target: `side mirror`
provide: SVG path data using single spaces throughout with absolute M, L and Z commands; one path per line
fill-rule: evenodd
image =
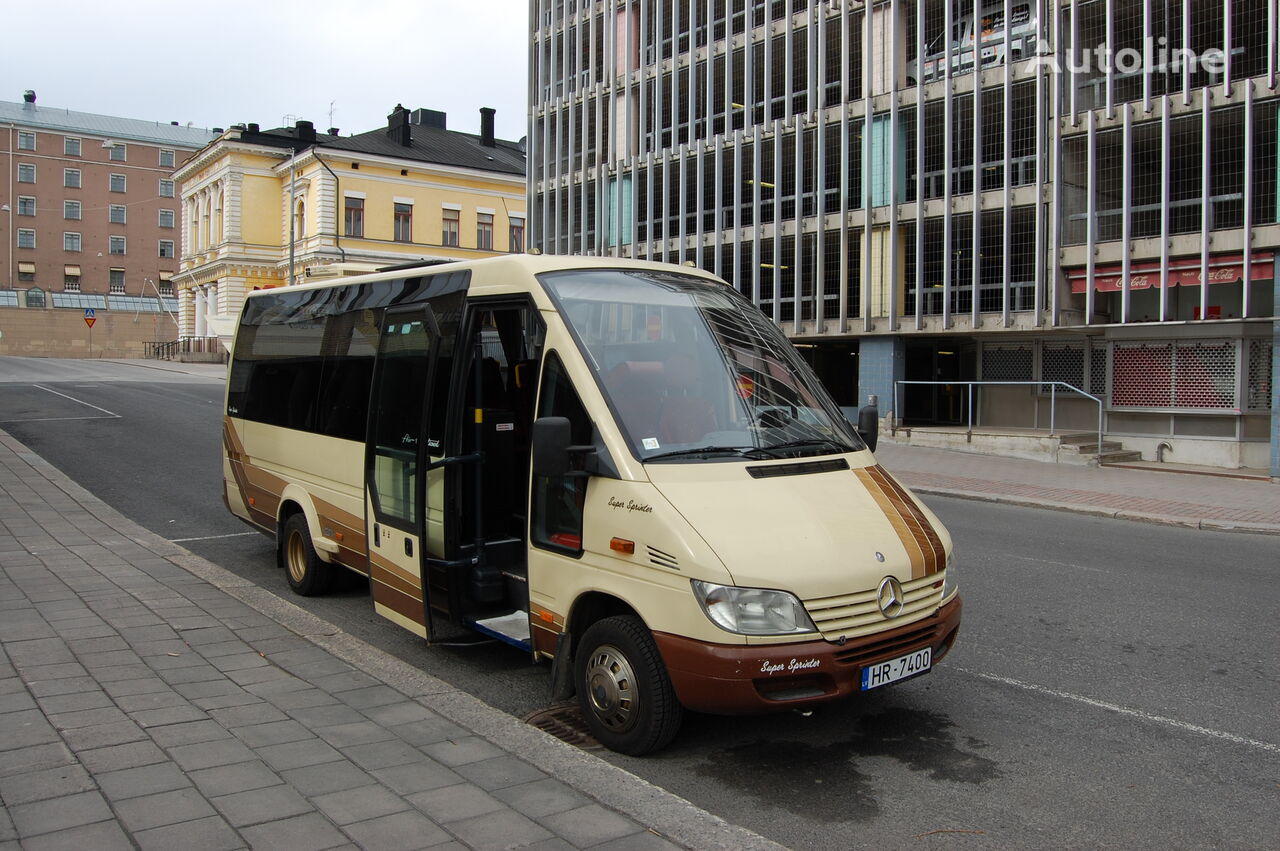
M 879 416 L 875 396 L 869 398 L 869 404 L 861 408 L 858 413 L 857 430 L 870 450 L 874 453 L 878 440 Z
M 569 419 L 564 417 L 544 417 L 535 420 L 532 426 L 532 461 L 533 473 L 538 476 L 551 477 L 563 476 L 569 472 L 569 452 L 571 440 L 571 429 Z

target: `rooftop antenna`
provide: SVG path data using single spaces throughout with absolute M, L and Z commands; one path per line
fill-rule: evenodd
M 335 110 L 334 109 L 335 101 L 330 101 L 328 113 L 328 126 L 331 127 L 335 126 L 333 118 Z

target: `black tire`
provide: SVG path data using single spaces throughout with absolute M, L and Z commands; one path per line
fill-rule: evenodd
M 638 618 L 631 616 L 613 616 L 594 623 L 581 638 L 574 660 L 575 684 L 583 716 L 596 739 L 611 750 L 638 757 L 657 750 L 670 742 L 679 729 L 683 712 L 657 648 L 648 630 Z
M 320 559 L 312 544 L 310 530 L 304 513 L 296 513 L 287 520 L 282 533 L 281 550 L 282 560 L 289 586 L 296 593 L 302 596 L 314 596 L 324 594 L 329 588 L 333 578 L 333 567 Z

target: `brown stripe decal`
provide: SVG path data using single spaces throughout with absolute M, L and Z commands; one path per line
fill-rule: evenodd
M 922 578 L 945 569 L 946 559 L 945 550 L 939 537 L 924 514 L 903 488 L 878 465 L 854 471 L 860 480 L 891 522 L 910 558 L 913 579 Z

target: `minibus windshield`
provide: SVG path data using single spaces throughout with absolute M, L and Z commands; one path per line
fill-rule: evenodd
M 731 287 L 680 273 L 650 270 L 602 269 L 545 273 L 539 276 L 571 329 L 636 457 L 645 462 L 685 462 L 806 457 L 862 450 L 864 444 L 810 369 L 775 324 Z

